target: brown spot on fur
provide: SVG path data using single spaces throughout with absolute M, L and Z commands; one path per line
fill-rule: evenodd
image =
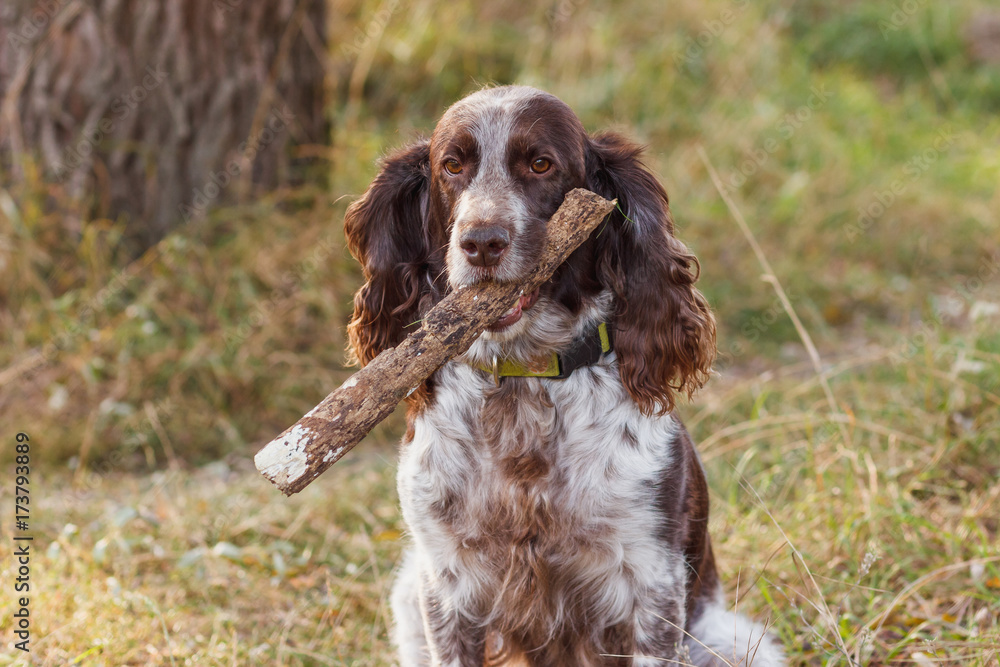
M 481 426 L 483 439 L 496 459 L 498 468 L 509 478 L 512 484 L 525 489 L 534 485 L 539 480 L 549 474 L 551 453 L 547 451 L 550 434 L 542 430 L 541 420 L 554 406 L 546 390 L 539 382 L 522 380 L 518 378 L 505 378 L 502 384 L 486 397 L 481 414 Z
M 530 484 L 549 474 L 550 464 L 547 459 L 538 454 L 531 453 L 526 455 L 506 457 L 499 461 L 498 466 L 506 476 L 518 481 L 521 485 Z
M 457 521 L 463 509 L 459 496 L 453 489 L 447 489 L 443 498 L 432 503 L 431 507 L 431 511 L 443 522 L 451 524 Z

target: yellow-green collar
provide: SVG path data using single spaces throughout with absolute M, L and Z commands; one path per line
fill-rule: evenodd
M 492 366 L 472 364 L 476 368 L 493 376 L 498 386 L 502 377 L 541 377 L 555 379 L 566 379 L 577 368 L 595 363 L 604 355 L 612 350 L 611 337 L 606 323 L 602 322 L 576 341 L 570 349 L 561 354 L 551 353 L 544 369 L 532 370 L 525 365 L 515 361 L 494 357 Z

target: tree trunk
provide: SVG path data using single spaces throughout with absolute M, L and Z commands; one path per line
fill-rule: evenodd
M 252 186 L 271 188 L 289 180 L 290 143 L 324 142 L 324 0 L 12 0 L 4 0 L 0 13 L 0 171 L 16 179 L 26 177 L 25 158 L 38 160 L 48 181 L 63 186 L 72 199 L 83 202 L 86 216 L 117 218 L 125 213 L 129 237 L 143 246 L 156 241 L 178 223 L 200 216 L 216 203 L 236 200 Z M 79 234 L 79 220 L 68 231 Z

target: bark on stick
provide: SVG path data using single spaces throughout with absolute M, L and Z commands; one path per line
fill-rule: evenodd
M 583 189 L 576 189 L 568 193 L 562 205 L 548 223 L 546 245 L 537 268 L 523 283 L 482 283 L 455 290 L 428 312 L 420 328 L 395 347 L 385 350 L 292 426 L 258 452 L 254 459 L 257 469 L 287 496 L 300 491 L 347 453 L 395 409 L 399 402 L 450 359 L 466 351 L 488 326 L 510 309 L 521 295 L 530 292 L 544 283 L 614 208 L 615 203 Z

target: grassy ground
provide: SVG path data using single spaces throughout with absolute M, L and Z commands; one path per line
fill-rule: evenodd
M 997 664 L 1000 648 L 1000 210 L 1000 66 L 982 61 L 972 26 L 986 2 L 912 3 L 736 2 L 619 3 L 614 11 L 571 0 L 548 3 L 330 2 L 342 17 L 330 22 L 333 146 L 322 151 L 330 167 L 308 187 L 270 193 L 188 224 L 133 262 L 118 249 L 119 221 L 95 219 L 77 237 L 64 233 L 65 193 L 38 177 L 0 190 L 0 463 L 13 472 L 13 436 L 21 430 L 32 436 L 33 664 L 389 665 L 385 593 L 404 540 L 392 483 L 399 421 L 390 422 L 301 495 L 285 500 L 252 470 L 251 455 L 343 379 L 343 327 L 359 274 L 344 248 L 340 225 L 345 206 L 370 180 L 377 155 L 430 129 L 442 108 L 483 81 L 539 84 L 569 102 L 591 129 L 613 126 L 649 144 L 648 162 L 668 186 L 681 235 L 703 260 L 702 286 L 720 318 L 720 375 L 682 413 L 706 460 L 713 496 L 712 530 L 728 593 L 740 609 L 771 622 L 795 664 Z M 736 223 L 743 215 L 821 356 L 820 373 Z M 15 596 L 0 594 L 0 636 L 8 642 Z M 0 576 L 10 582 L 14 563 L 3 551 Z M 732 205 L 727 206 L 709 174 L 714 169 Z M 11 523 L 4 521 L 0 541 L 10 545 Z M 0 665 L 17 664 L 5 645 Z

